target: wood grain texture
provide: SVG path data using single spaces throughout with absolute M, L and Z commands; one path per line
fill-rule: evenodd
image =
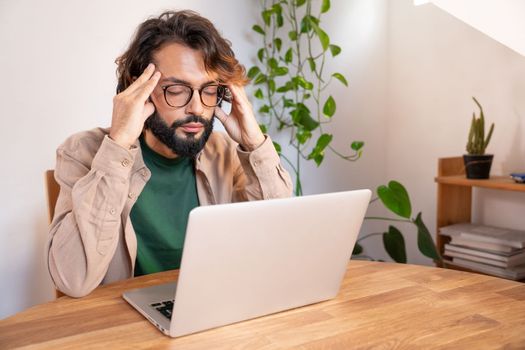
M 44 175 L 45 179 L 45 185 L 47 201 L 48 215 L 49 224 L 51 222 L 54 216 L 55 207 L 59 194 L 60 188 L 54 177 L 54 170 L 46 170 Z
M 59 194 L 60 190 L 60 186 L 56 181 L 54 177 L 54 170 L 45 170 L 45 184 L 47 200 L 48 214 L 48 221 L 50 225 L 52 221 L 54 216 L 56 204 Z M 59 291 L 60 290 L 55 290 L 56 299 L 65 295 L 65 294 Z
M 513 181 L 510 177 L 502 176 L 492 176 L 488 179 L 477 180 L 465 178 L 465 169 L 462 157 L 450 157 L 448 158 L 439 158 L 438 162 L 437 177 L 434 179 L 437 184 L 437 206 L 436 229 L 436 245 L 441 255 L 444 255 L 445 245 L 451 241 L 449 236 L 440 234 L 440 228 L 449 225 L 471 221 L 472 205 L 472 188 L 485 188 L 495 190 L 500 190 L 521 192 L 525 192 L 525 184 L 520 184 Z M 472 270 L 445 262 L 437 263 L 438 266 L 463 271 L 471 272 Z
M 463 175 L 459 175 L 455 176 L 439 176 L 435 178 L 436 183 L 445 184 L 460 186 L 473 187 L 510 191 L 525 192 L 525 184 L 517 183 L 509 177 L 503 176 L 492 176 L 488 179 L 468 179 Z
M 81 299 L 63 297 L 55 301 L 34 307 L 4 320 L 0 321 L 0 348 L 5 349 L 24 347 L 43 349 L 69 348 L 112 349 L 168 348 L 185 349 L 434 349 L 525 349 L 525 284 L 482 275 L 438 268 L 378 262 L 352 261 L 349 265 L 338 297 L 332 300 L 263 317 L 175 339 L 165 336 L 127 304 L 121 297 L 124 290 L 157 284 L 173 280 L 179 272 L 172 271 L 141 277 L 97 288 L 91 295 Z

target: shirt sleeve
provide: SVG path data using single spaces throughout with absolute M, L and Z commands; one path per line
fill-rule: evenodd
M 256 149 L 250 152 L 245 151 L 239 146 L 237 146 L 237 154 L 240 161 L 240 165 L 234 177 L 234 201 L 251 200 L 255 200 L 291 197 L 293 190 L 293 185 L 289 175 L 282 165 L 280 158 L 276 150 L 270 137 L 265 134 L 265 141 Z
M 54 176 L 61 188 L 56 205 L 54 218 L 50 227 L 50 237 L 48 245 L 48 262 L 50 274 L 57 288 L 66 294 L 75 297 L 80 297 L 88 294 L 100 284 L 106 273 L 118 243 L 121 221 L 121 215 L 126 199 L 131 169 L 138 149 L 127 150 L 114 142 L 106 134 L 90 165 L 78 158 L 75 147 L 61 146 L 57 151 L 57 162 Z

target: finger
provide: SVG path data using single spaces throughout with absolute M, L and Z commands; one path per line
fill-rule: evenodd
M 149 81 L 150 77 L 151 78 L 155 71 L 155 65 L 152 63 L 150 63 L 139 77 L 125 90 L 125 92 L 130 93 L 134 92 L 144 84 Z
M 153 103 L 151 102 L 146 102 L 144 107 L 143 114 L 143 119 L 144 121 L 149 117 L 155 112 L 155 107 Z
M 136 90 L 137 96 L 137 98 L 143 101 L 146 101 L 149 97 L 157 85 L 161 75 L 161 73 L 157 71 L 153 74 L 149 80 L 144 83 L 141 87 Z
M 231 106 L 232 110 L 232 114 L 240 113 L 243 114 L 252 107 L 245 93 L 243 88 L 237 85 L 230 84 L 228 87 L 230 89 L 232 96 Z
M 239 102 L 248 102 L 248 100 L 247 96 L 243 87 L 238 85 L 232 84 L 227 84 L 228 87 L 231 92 L 233 97 L 233 101 L 237 100 Z
M 215 116 L 224 126 L 227 121 L 229 117 L 230 116 L 223 111 L 222 108 L 218 107 L 215 107 Z

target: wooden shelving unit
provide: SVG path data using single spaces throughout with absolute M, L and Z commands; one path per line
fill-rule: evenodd
M 440 158 L 438 161 L 438 175 L 435 179 L 437 186 L 437 219 L 436 242 L 439 252 L 443 255 L 444 249 L 444 245 L 450 241 L 450 237 L 439 234 L 441 227 L 463 222 L 470 222 L 472 209 L 472 188 L 474 187 L 510 191 L 525 192 L 525 184 L 520 184 L 513 181 L 510 177 L 498 176 L 494 176 L 489 179 L 483 180 L 466 179 L 465 175 L 465 171 L 462 157 L 453 157 L 451 158 Z M 459 270 L 472 271 L 445 262 L 442 267 Z

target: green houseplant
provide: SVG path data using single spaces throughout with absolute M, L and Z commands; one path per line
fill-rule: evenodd
M 473 113 L 468 139 L 466 147 L 467 154 L 463 156 L 467 178 L 474 179 L 488 179 L 493 159 L 493 154 L 485 154 L 486 149 L 491 139 L 494 129 L 494 123 L 491 124 L 488 134 L 485 136 L 485 124 L 484 113 L 481 105 L 474 96 L 472 98 L 477 105 L 480 111 L 480 116 L 478 117 Z
M 338 110 L 334 97 L 326 94 L 326 89 L 334 80 L 347 87 L 348 83 L 344 75 L 338 72 L 327 73 L 326 62 L 341 53 L 341 48 L 332 42 L 321 24 L 322 16 L 330 10 L 331 6 L 330 0 L 323 0 L 315 2 L 311 0 L 262 0 L 261 20 L 251 28 L 260 35 L 262 44 L 257 53 L 257 63 L 247 71 L 256 89 L 253 96 L 262 102 L 258 114 L 262 116 L 261 129 L 265 132 L 275 131 L 289 135 L 289 144 L 294 150 L 295 156 L 289 158 L 282 153 L 280 144 L 274 143 L 279 154 L 290 166 L 295 176 L 295 195 L 302 195 L 301 172 L 301 163 L 307 161 L 314 161 L 318 167 L 322 164 L 326 151 L 331 152 L 347 161 L 354 161 L 360 158 L 363 151 L 364 142 L 358 140 L 349 142 L 349 149 L 343 152 L 332 147 L 333 135 L 325 131 L 324 126 L 332 120 Z M 392 180 L 388 185 L 379 186 L 376 192 L 377 196 L 372 202 L 379 200 L 397 217 L 393 218 L 377 217 L 367 217 L 368 220 L 386 220 L 413 224 L 417 228 L 419 249 L 426 256 L 436 260 L 440 259 L 430 234 L 422 220 L 420 213 L 411 219 L 412 211 L 409 196 L 404 186 Z M 374 235 L 382 235 L 385 249 L 392 259 L 398 262 L 407 262 L 404 239 L 401 231 L 391 224 L 387 231 L 367 234 L 360 238 L 354 250 L 354 254 L 367 258 L 359 242 Z

